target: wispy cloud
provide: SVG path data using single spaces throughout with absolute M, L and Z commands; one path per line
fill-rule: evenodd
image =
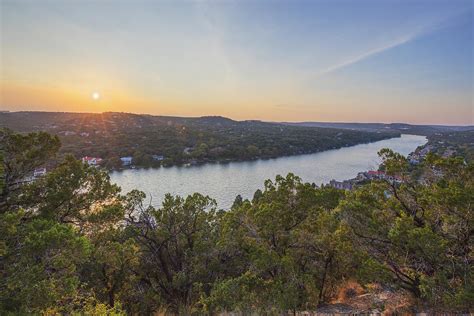
M 379 47 L 375 48 L 356 56 L 354 56 L 344 61 L 337 64 L 331 66 L 320 72 L 319 75 L 323 75 L 328 74 L 366 59 L 372 56 L 393 48 L 402 45 L 411 41 L 422 35 L 420 34 L 411 34 Z
M 427 26 L 422 27 L 412 33 L 406 34 L 390 42 L 378 47 L 369 50 L 358 55 L 353 56 L 339 63 L 333 65 L 329 67 L 318 73 L 318 76 L 322 76 L 328 74 L 357 63 L 375 55 L 379 54 L 383 52 L 408 43 L 428 34 L 447 26 L 447 22 L 451 20 L 455 16 L 450 16 L 442 20 L 439 20 Z

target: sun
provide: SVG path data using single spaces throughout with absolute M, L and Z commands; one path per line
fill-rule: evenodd
M 101 97 L 100 93 L 96 91 L 91 94 L 92 99 L 96 101 L 100 99 Z

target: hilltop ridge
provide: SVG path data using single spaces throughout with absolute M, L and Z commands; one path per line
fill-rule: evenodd
M 368 123 L 346 122 L 282 122 L 282 124 L 296 126 L 330 128 L 346 129 L 353 130 L 377 132 L 378 131 L 391 131 L 412 134 L 427 136 L 432 135 L 437 133 L 465 131 L 474 130 L 474 126 L 472 125 L 465 126 L 445 125 L 431 125 L 433 124 L 426 125 L 402 123 Z
M 21 133 L 43 131 L 59 136 L 63 145 L 59 154 L 73 154 L 77 159 L 85 156 L 101 158 L 103 165 L 110 169 L 122 168 L 120 157 L 132 157 L 130 165 L 147 167 L 164 166 L 195 163 L 246 160 L 312 153 L 400 136 L 400 131 L 358 131 L 342 129 L 285 125 L 277 123 L 258 121 L 238 121 L 220 116 L 188 117 L 155 116 L 151 115 L 113 112 L 99 113 L 20 112 L 0 113 L 0 127 L 5 127 Z

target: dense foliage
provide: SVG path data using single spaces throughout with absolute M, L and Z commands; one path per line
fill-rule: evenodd
M 215 314 L 224 311 L 267 314 L 313 310 L 335 296 L 337 287 L 346 280 L 355 280 L 364 286 L 375 283 L 410 293 L 418 307 L 457 311 L 472 311 L 474 299 L 473 240 L 474 165 L 459 158 L 444 159 L 431 155 L 420 165 L 410 166 L 404 157 L 387 150 L 381 152 L 386 173 L 402 177 L 404 182 L 374 181 L 352 192 L 339 191 L 328 187 L 319 188 L 302 181 L 293 174 L 266 181 L 263 190 L 258 190 L 252 200 L 243 200 L 239 195 L 230 210 L 217 210 L 214 200 L 197 193 L 185 198 L 168 195 L 160 208 L 148 204 L 144 193 L 135 190 L 123 196 L 104 171 L 84 165 L 72 157 L 67 157 L 53 170 L 38 180 L 25 184 L 20 181 L 37 166 L 54 156 L 59 147 L 58 138 L 44 133 L 16 134 L 4 130 L 0 136 L 2 164 L 0 206 L 0 315 L 28 314 L 117 315 L 127 314 L 150 315 L 159 311 L 180 315 Z
M 428 138 L 428 143 L 425 145 L 432 147 L 434 152 L 440 155 L 449 155 L 453 154 L 457 156 L 463 157 L 467 161 L 474 161 L 474 129 L 469 131 L 448 132 L 432 134 Z
M 385 131 L 400 132 L 406 134 L 429 136 L 439 135 L 444 133 L 448 134 L 460 132 L 474 131 L 474 125 L 467 126 L 437 125 L 416 125 L 404 123 L 345 123 L 323 122 L 302 122 L 298 123 L 285 123 L 289 125 L 312 127 L 321 127 L 330 128 L 345 129 L 376 132 Z
M 371 132 L 308 127 L 300 127 L 256 121 L 236 121 L 221 117 L 185 118 L 117 113 L 88 114 L 84 113 L 14 112 L 10 113 L 0 113 L 0 127 L 8 127 L 18 132 L 45 131 L 60 137 L 62 144 L 59 155 L 71 154 L 78 159 L 87 156 L 104 158 L 102 165 L 109 169 L 122 167 L 120 157 L 129 156 L 133 157 L 133 165 L 145 167 L 214 161 L 249 160 L 259 158 L 267 158 L 315 152 L 379 140 L 399 136 L 400 132 Z M 163 156 L 164 160 L 154 160 L 152 155 Z

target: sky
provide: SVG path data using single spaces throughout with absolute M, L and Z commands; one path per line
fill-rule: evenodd
M 235 119 L 255 119 L 271 121 L 394 122 L 427 124 L 474 125 L 474 57 L 473 53 L 474 1 L 454 0 L 379 0 L 211 1 L 114 1 L 106 0 L 86 1 L 0 0 L 0 109 L 13 111 L 28 110 L 42 111 L 95 112 L 114 111 L 181 116 L 221 115 Z

